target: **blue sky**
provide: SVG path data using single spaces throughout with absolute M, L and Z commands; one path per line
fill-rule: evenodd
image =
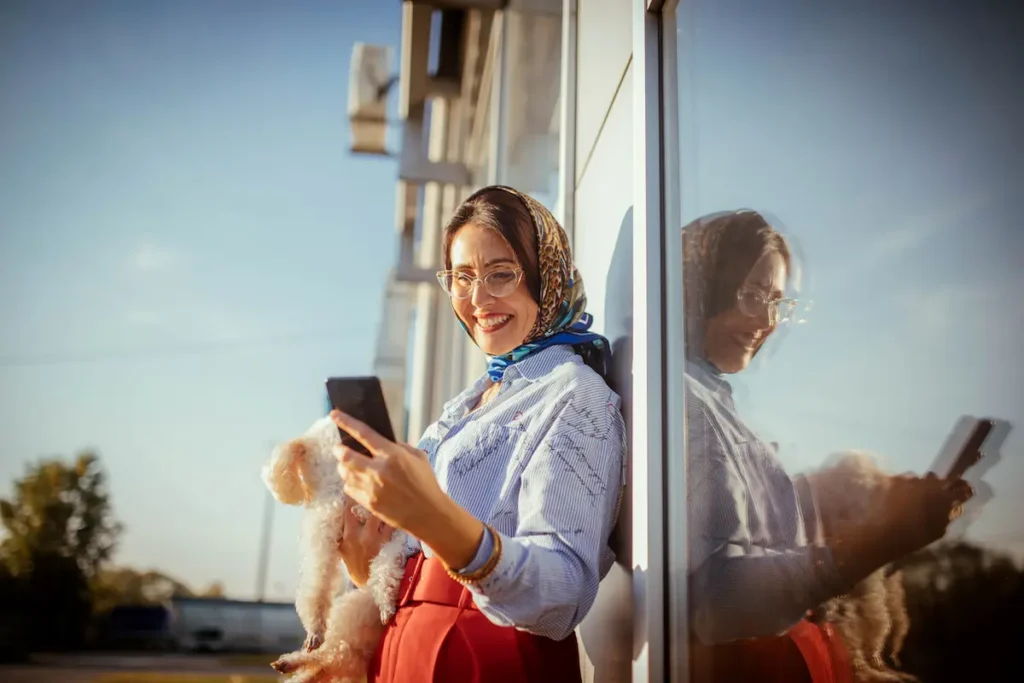
M 257 475 L 272 442 L 298 434 L 323 410 L 322 380 L 328 375 L 370 372 L 384 282 L 395 257 L 395 162 L 348 154 L 347 79 L 354 41 L 391 45 L 398 52 L 401 3 L 364 3 L 351 0 L 291 3 L 247 2 L 8 2 L 0 13 L 0 297 L 0 483 L 4 497 L 26 463 L 46 454 L 67 457 L 88 446 L 97 449 L 108 472 L 116 514 L 128 525 L 116 561 L 167 572 L 198 588 L 220 579 L 234 596 L 252 595 L 265 491 Z M 279 505 L 268 585 L 272 597 L 290 598 L 296 576 L 298 512 Z
M 999 463 L 985 478 L 996 494 L 968 536 L 1020 554 L 1024 549 L 1023 504 L 1024 367 L 1019 356 L 1024 328 L 1024 232 L 1020 223 L 1019 194 L 1024 178 L 1022 48 L 1008 17 L 957 2 L 821 3 L 799 0 L 772 3 L 771 9 L 752 0 L 682 3 L 680 42 L 684 220 L 729 208 L 750 207 L 773 213 L 805 254 L 803 298 L 815 301 L 806 323 L 786 330 L 736 382 L 741 411 L 766 435 L 780 443 L 782 459 L 791 471 L 816 467 L 832 451 L 854 447 L 878 451 L 894 471 L 926 472 L 960 414 L 990 415 L 1016 423 Z
M 0 302 L 0 484 L 4 487 L 37 457 L 97 448 L 110 475 L 116 513 L 127 525 L 117 562 L 167 572 L 198 588 L 221 579 L 232 596 L 252 596 L 265 491 L 257 475 L 272 442 L 300 433 L 323 408 L 322 381 L 327 375 L 370 372 L 385 277 L 395 258 L 395 162 L 349 155 L 346 109 L 349 60 L 353 41 L 398 45 L 399 2 L 151 2 L 7 2 L 0 13 Z M 794 471 L 817 465 L 833 449 L 856 447 L 881 451 L 895 470 L 926 470 L 957 416 L 965 412 L 995 414 L 1018 424 L 998 468 L 988 475 L 997 495 L 970 533 L 999 547 L 1020 549 L 1023 402 L 1018 340 L 1024 330 L 1022 240 L 1014 197 L 1023 174 L 1019 131 L 1006 130 L 1005 121 L 1024 120 L 1022 93 L 1006 66 L 1014 61 L 999 25 L 959 18 L 954 36 L 938 14 L 893 13 L 887 30 L 864 14 L 823 11 L 804 1 L 799 11 L 766 11 L 724 2 L 690 4 L 697 48 L 693 71 L 683 74 L 684 217 L 748 205 L 778 215 L 805 252 L 809 281 L 801 296 L 816 300 L 807 323 L 789 330 L 736 385 L 742 410 L 765 435 L 780 441 L 784 463 Z M 268 587 L 272 598 L 290 599 L 296 578 L 298 511 L 278 505 Z

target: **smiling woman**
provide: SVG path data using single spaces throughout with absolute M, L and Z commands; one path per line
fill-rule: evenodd
M 427 429 L 416 448 L 388 441 L 349 417 L 335 413 L 335 422 L 367 446 L 373 458 L 342 447 L 339 454 L 346 493 L 386 525 L 370 524 L 373 529 L 397 528 L 415 540 L 400 587 L 396 615 L 388 624 L 367 675 L 369 681 L 581 681 L 581 672 L 574 630 L 591 608 L 600 582 L 615 558 L 608 544 L 621 501 L 625 447 L 620 401 L 604 380 L 608 340 L 591 332 L 582 280 L 574 266 L 565 233 L 547 209 L 532 198 L 507 187 L 494 186 L 478 191 L 463 203 L 446 226 L 443 241 L 445 270 L 437 274 L 461 325 L 490 359 L 486 373 L 444 407 L 438 421 Z M 368 563 L 391 532 L 367 534 L 345 530 L 340 546 L 350 577 L 366 577 Z

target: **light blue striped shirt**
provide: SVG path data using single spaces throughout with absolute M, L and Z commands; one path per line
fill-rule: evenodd
M 476 606 L 493 622 L 556 639 L 566 638 L 582 620 L 595 600 L 600 581 L 615 561 L 608 541 L 618 513 L 624 479 L 626 443 L 619 396 L 568 346 L 551 346 L 507 368 L 496 396 L 477 410 L 469 412 L 490 383 L 486 374 L 444 407 L 440 419 L 426 430 L 417 447 L 427 452 L 441 486 L 452 499 L 501 534 L 503 552 L 497 568 L 486 579 L 470 586 Z M 486 534 L 468 571 L 483 565 L 492 550 L 490 535 Z
M 787 476 L 773 449 L 746 426 L 736 413 L 730 385 L 704 362 L 688 362 L 686 380 L 687 446 L 691 628 L 705 645 L 782 633 L 831 596 L 829 588 L 839 582 L 828 550 L 809 546 L 808 535 L 816 536 L 817 512 L 808 489 Z

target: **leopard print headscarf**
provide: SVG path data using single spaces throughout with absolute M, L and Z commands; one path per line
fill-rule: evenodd
M 512 194 L 524 204 L 531 216 L 537 244 L 540 281 L 540 295 L 538 315 L 534 325 L 523 344 L 505 355 L 489 357 L 488 375 L 495 381 L 500 381 L 505 368 L 546 347 L 559 344 L 571 344 L 600 375 L 606 376 L 609 343 L 604 337 L 588 331 L 594 319 L 585 310 L 587 301 L 582 278 L 573 263 L 567 236 L 562 227 L 547 208 L 533 198 L 510 187 L 496 185 L 479 189 L 467 201 L 483 193 L 499 190 Z

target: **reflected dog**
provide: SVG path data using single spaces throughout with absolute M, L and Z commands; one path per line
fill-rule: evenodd
M 369 579 L 365 587 L 346 590 L 349 585 L 338 545 L 346 510 L 350 510 L 363 523 L 369 518 L 369 513 L 346 495 L 333 448 L 341 442 L 337 426 L 327 417 L 312 425 L 304 435 L 277 448 L 262 473 L 263 480 L 278 502 L 305 507 L 302 525 L 301 562 L 296 609 L 307 634 L 302 650 L 281 656 L 271 666 L 294 682 L 321 681 L 362 681 L 387 623 L 394 614 L 397 593 L 404 571 L 407 535 L 397 530 L 371 563 Z
M 860 682 L 903 681 L 918 681 L 914 676 L 897 670 L 900 653 L 910 625 L 906 605 L 902 573 L 881 568 L 858 583 L 846 594 L 827 601 L 818 609 L 818 619 L 832 623 L 846 644 L 856 680 Z M 830 467 L 806 476 L 818 508 L 825 537 L 831 536 L 836 528 L 868 519 L 875 500 L 889 484 L 889 476 L 879 468 L 874 455 L 859 451 L 850 451 L 834 455 Z

